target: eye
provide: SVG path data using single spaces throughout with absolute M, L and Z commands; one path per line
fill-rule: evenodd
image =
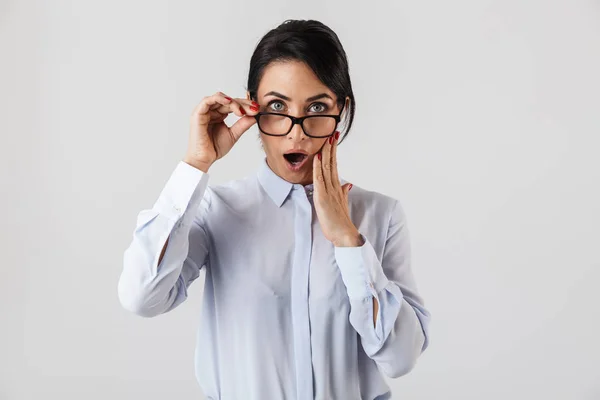
M 278 100 L 273 100 L 275 101 L 272 101 L 267 105 L 272 111 L 277 112 L 282 112 L 285 108 L 284 103 Z M 281 106 L 279 107 L 273 107 L 275 106 Z
M 320 113 L 324 112 L 328 110 L 328 106 L 326 104 L 322 103 L 313 103 L 309 109 L 310 112 L 315 112 Z M 316 109 L 314 108 L 316 105 Z

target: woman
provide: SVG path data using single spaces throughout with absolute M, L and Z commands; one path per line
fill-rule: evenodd
M 392 396 L 382 374 L 395 378 L 409 372 L 427 346 L 430 315 L 417 291 L 410 262 L 410 243 L 404 212 L 397 199 L 356 187 L 339 178 L 337 169 L 338 123 L 344 121 L 344 138 L 351 127 L 355 108 L 346 55 L 335 33 L 318 21 L 287 21 L 263 36 L 251 59 L 246 98 L 231 98 L 220 92 L 204 98 L 192 113 L 188 150 L 174 170 L 152 209 L 140 211 L 132 241 L 124 254 L 124 267 L 119 283 L 119 297 L 123 307 L 141 316 L 152 317 L 172 310 L 186 299 L 188 286 L 205 270 L 204 298 L 196 351 L 196 376 L 208 399 L 388 399 Z M 266 156 L 257 172 L 242 179 L 215 186 L 208 186 L 209 168 L 228 153 L 244 132 L 257 123 Z M 241 118 L 229 128 L 223 121 L 230 112 Z

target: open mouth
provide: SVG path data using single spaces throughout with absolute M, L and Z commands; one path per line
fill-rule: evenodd
M 292 170 L 297 170 L 303 166 L 308 158 L 308 156 L 304 154 L 300 153 L 291 153 L 287 154 L 284 154 L 284 157 Z

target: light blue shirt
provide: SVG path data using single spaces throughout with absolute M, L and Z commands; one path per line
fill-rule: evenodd
M 382 375 L 398 377 L 412 370 L 419 356 L 428 345 L 428 328 L 431 316 L 417 290 L 411 264 L 409 234 L 403 209 L 396 199 L 355 186 L 349 193 L 349 213 L 365 244 L 357 247 L 335 247 L 322 233 L 312 200 L 313 185 L 291 184 L 271 171 L 265 158 L 257 172 L 240 179 L 208 187 L 209 175 L 181 161 L 177 165 L 153 207 L 139 212 L 132 240 L 124 255 L 124 263 L 118 286 L 119 299 L 124 308 L 143 317 L 153 317 L 174 309 L 186 299 L 189 286 L 204 269 L 206 275 L 195 357 L 196 377 L 207 398 L 215 400 L 335 399 L 350 400 L 391 399 L 391 392 Z M 373 299 L 378 300 L 379 308 L 374 326 Z M 169 242 L 160 265 L 158 260 L 167 237 Z

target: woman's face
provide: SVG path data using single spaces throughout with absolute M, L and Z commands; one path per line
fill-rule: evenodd
M 340 111 L 336 104 L 337 99 L 333 92 L 319 80 L 312 70 L 304 63 L 297 61 L 273 62 L 266 67 L 258 88 L 256 101 L 260 104 L 260 112 L 271 112 L 282 113 L 297 117 L 308 115 L 337 115 Z M 295 124 L 287 136 L 272 136 L 266 135 L 261 132 L 260 136 L 269 167 L 279 176 L 289 182 L 306 185 L 312 183 L 313 173 L 313 159 L 323 146 L 328 138 L 312 138 L 305 135 L 300 124 Z M 299 149 L 304 151 L 308 155 L 300 165 L 295 167 L 284 157 L 285 153 Z

